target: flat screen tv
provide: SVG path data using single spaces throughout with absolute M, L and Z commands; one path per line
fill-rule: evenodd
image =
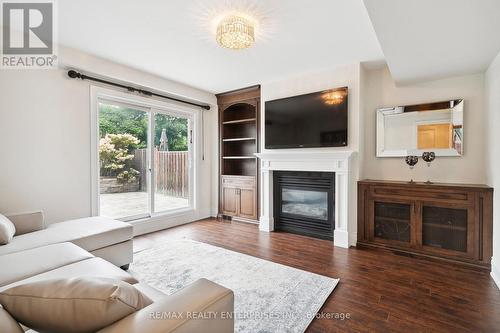
M 342 87 L 329 90 L 280 99 L 265 102 L 265 149 L 321 147 L 336 147 L 347 146 L 348 130 L 348 87 Z

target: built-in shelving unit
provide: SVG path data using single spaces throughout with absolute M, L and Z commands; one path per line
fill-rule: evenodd
M 247 221 L 257 221 L 257 189 L 258 161 L 254 154 L 259 152 L 259 123 L 260 85 L 217 95 L 219 108 L 220 152 L 220 214 Z

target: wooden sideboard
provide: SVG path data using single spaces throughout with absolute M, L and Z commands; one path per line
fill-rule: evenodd
M 452 262 L 487 269 L 491 268 L 492 240 L 493 188 L 483 185 L 449 184 L 435 183 L 431 184 L 390 181 L 363 180 L 358 182 L 358 234 L 357 246 L 382 248 L 413 255 Z

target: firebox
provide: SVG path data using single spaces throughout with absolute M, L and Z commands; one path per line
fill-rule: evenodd
M 335 173 L 331 172 L 313 172 L 291 171 L 274 171 L 274 228 L 278 231 L 284 231 L 319 238 L 333 240 L 333 232 L 335 223 Z

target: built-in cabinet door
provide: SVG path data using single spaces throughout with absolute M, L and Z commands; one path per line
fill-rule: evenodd
M 243 188 L 239 189 L 239 216 L 244 218 L 253 219 L 257 219 L 256 213 L 257 209 L 256 207 L 255 192 L 255 188 L 250 187 L 248 188 Z
M 240 217 L 243 219 L 257 220 L 256 181 L 254 177 L 234 176 L 223 176 L 221 183 L 221 208 L 222 214 L 235 217 Z
M 235 187 L 233 187 L 223 186 L 222 191 L 222 208 L 221 206 L 223 215 L 224 214 L 233 216 L 238 214 L 239 207 L 239 197 L 238 193 L 239 189 Z
M 417 243 L 415 226 L 416 214 L 416 207 L 414 201 L 410 201 L 375 198 L 369 201 L 371 216 L 369 217 L 372 221 L 369 225 L 369 237 L 371 241 L 388 244 L 397 244 L 403 247 L 416 247 Z
M 475 251 L 474 247 L 475 239 L 473 210 L 466 206 L 448 204 L 431 202 L 422 202 L 418 204 L 422 213 L 418 217 L 422 219 L 419 225 L 421 228 L 421 247 L 427 251 L 445 255 L 461 256 L 471 258 L 475 258 Z

